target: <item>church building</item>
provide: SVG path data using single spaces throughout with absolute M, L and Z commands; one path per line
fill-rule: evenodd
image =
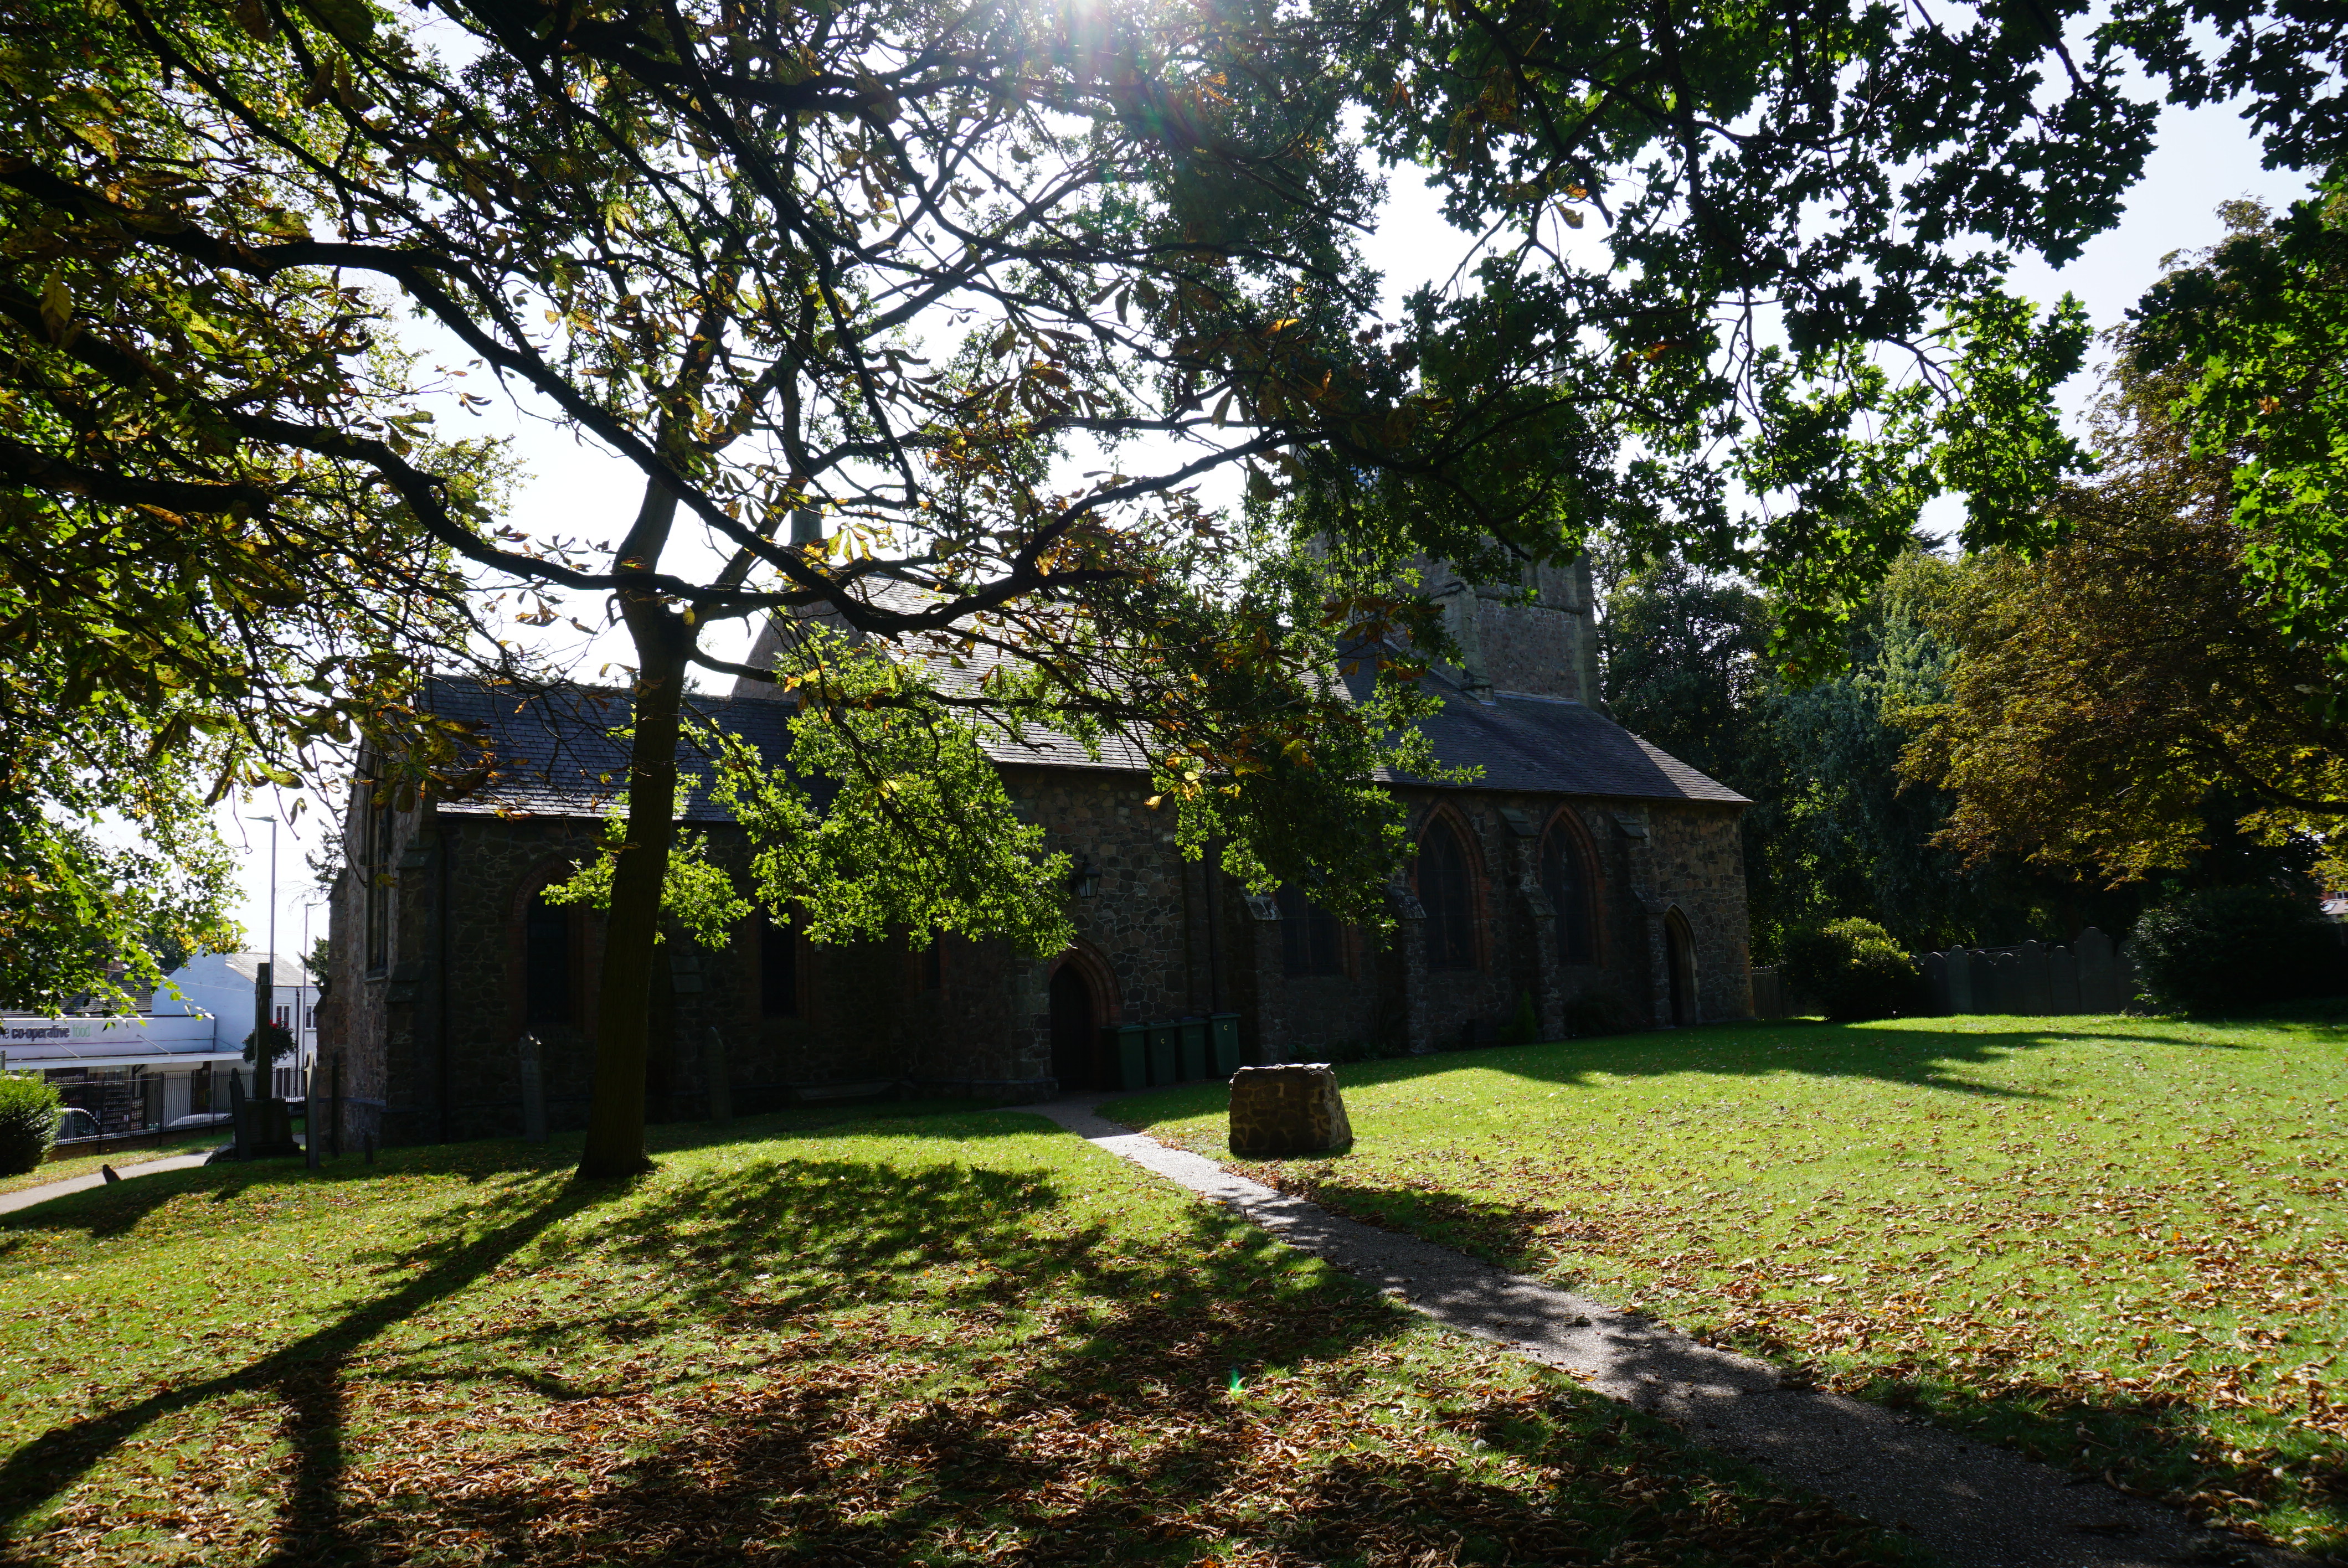
M 1482 770 L 1464 786 L 1395 781 L 1414 846 L 1386 935 L 1340 924 L 1293 888 L 1253 897 L 1214 867 L 1182 860 L 1138 753 L 1105 751 L 1098 760 L 1047 735 L 990 748 L 1016 802 L 1071 860 L 1072 946 L 1040 962 L 985 942 L 817 948 L 764 917 L 747 922 L 719 951 L 665 942 L 654 1003 L 648 1100 L 654 1121 L 703 1118 L 719 1102 L 745 1114 L 809 1098 L 887 1088 L 1017 1101 L 1098 1081 L 1105 1027 L 1234 1014 L 1243 1061 L 1268 1062 L 1488 1044 L 1529 1000 L 1543 1040 L 1593 1026 L 1663 1027 L 1749 1016 L 1751 1004 L 1738 795 L 1621 729 L 1596 709 L 1595 620 L 1587 566 L 1538 569 L 1531 595 L 1434 576 L 1461 660 L 1427 677 L 1446 702 L 1428 728 L 1441 762 Z M 520 1132 L 525 1078 L 535 1073 L 552 1127 L 584 1125 L 592 1071 L 602 917 L 541 897 L 590 852 L 624 774 L 624 692 L 572 687 L 531 698 L 466 682 L 434 682 L 429 703 L 486 738 L 489 782 L 465 796 L 402 803 L 355 787 L 345 830 L 350 861 L 334 893 L 332 1003 L 321 1016 L 321 1071 L 342 1053 L 347 1134 L 405 1143 Z M 770 684 L 743 682 L 730 698 L 694 697 L 696 711 L 780 763 L 792 707 Z M 747 845 L 718 812 L 695 804 L 717 863 L 744 864 Z

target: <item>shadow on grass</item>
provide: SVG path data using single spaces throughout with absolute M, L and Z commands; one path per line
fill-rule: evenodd
M 2271 1445 L 2213 1440 L 2211 1426 L 2221 1412 L 2178 1392 L 2084 1389 L 2078 1385 L 2019 1378 L 1985 1390 L 1978 1380 L 1928 1358 L 1906 1358 L 1817 1377 L 1821 1385 L 1894 1409 L 1922 1414 L 1949 1429 L 2006 1446 L 2040 1463 L 2103 1480 L 2137 1495 L 2183 1503 L 2256 1527 L 2259 1510 L 2279 1505 L 2298 1509 L 2316 1519 L 2316 1537 L 2293 1542 L 2324 1562 L 2341 1562 L 2348 1542 L 2348 1469 L 2337 1443 L 2287 1421 L 2276 1422 Z M 1797 1347 L 1766 1333 L 1722 1336 L 1721 1343 L 1807 1371 Z
M 663 1291 L 579 1323 L 510 1337 L 543 1354 L 581 1330 L 626 1341 L 702 1325 L 744 1353 L 726 1377 L 687 1357 L 643 1380 L 564 1389 L 567 1398 L 662 1398 L 661 1427 L 635 1434 L 630 1458 L 589 1495 L 558 1501 L 528 1460 L 475 1469 L 463 1495 L 376 1517 L 312 1561 L 396 1562 L 424 1540 L 456 1531 L 489 1560 L 521 1563 L 962 1562 L 1006 1551 L 1030 1563 L 1182 1562 L 1231 1532 L 1309 1561 L 1422 1560 L 1472 1542 L 1463 1562 L 1598 1560 L 1626 1540 L 1724 1554 L 1801 1542 L 1807 1562 L 1866 1546 L 1865 1528 L 1795 1502 L 1713 1501 L 1716 1471 L 1673 1436 L 1575 1393 L 1459 1414 L 1488 1439 L 1533 1464 L 1588 1464 L 1595 1447 L 1624 1467 L 1586 1488 L 1583 1501 L 1428 1455 L 1346 1451 L 1354 1430 L 1317 1430 L 1323 1448 L 1282 1451 L 1272 1421 L 1230 1397 L 1239 1369 L 1300 1368 L 1384 1346 L 1410 1329 L 1410 1316 L 1347 1282 L 1290 1276 L 1285 1251 L 1244 1222 L 1192 1208 L 1149 1243 L 1079 1212 L 1057 1174 L 939 1164 L 916 1169 L 830 1158 L 772 1162 L 652 1193 L 627 1211 L 535 1245 L 531 1266 L 575 1269 L 591 1252 L 626 1268 L 666 1270 Z M 1653 1474 L 1652 1500 L 1625 1506 L 1612 1495 L 1632 1473 Z M 910 1307 L 932 1320 L 932 1337 L 908 1337 L 891 1311 Z M 436 1376 L 421 1364 L 385 1374 L 405 1381 Z
M 232 1205 L 246 1194 L 324 1183 L 363 1181 L 410 1173 L 480 1182 L 511 1173 L 567 1173 L 577 1163 L 582 1134 L 575 1131 L 555 1134 L 541 1144 L 508 1138 L 382 1150 L 372 1166 L 348 1153 L 312 1171 L 297 1157 L 180 1169 L 69 1193 L 0 1216 L 0 1254 L 5 1254 L 7 1233 L 45 1229 L 71 1230 L 101 1239 L 128 1235 L 156 1209 L 191 1192 L 208 1193 L 211 1202 Z M 968 1101 L 946 1101 L 819 1112 L 795 1111 L 742 1119 L 723 1127 L 709 1123 L 660 1124 L 648 1129 L 647 1145 L 654 1157 L 766 1142 L 812 1142 L 872 1135 L 960 1142 L 1051 1131 L 1051 1122 L 1032 1115 L 973 1109 Z
M 0 1466 L 0 1522 L 13 1527 L 68 1490 L 94 1466 L 155 1420 L 238 1393 L 273 1393 L 284 1410 L 284 1436 L 294 1456 L 279 1562 L 310 1562 L 294 1549 L 299 1541 L 333 1541 L 341 1531 L 343 1368 L 352 1353 L 386 1328 L 463 1290 L 510 1256 L 516 1248 L 580 1208 L 610 1199 L 614 1189 L 547 1178 L 495 1187 L 442 1214 L 439 1230 L 403 1258 L 423 1272 L 316 1330 L 241 1368 L 161 1389 L 142 1399 L 80 1417 L 16 1449 Z M 112 1193 L 101 1189 L 100 1219 L 91 1233 L 107 1235 L 130 1227 L 108 1210 L 147 1211 L 173 1194 Z M 232 1182 L 221 1184 L 217 1196 L 230 1202 L 242 1190 Z M 44 1213 L 38 1224 L 54 1225 L 67 1217 Z M 142 1180 L 167 1184 L 177 1173 Z M 7 1228 L 27 1228 L 19 1214 Z
M 1190 1562 L 1235 1534 L 1303 1561 L 1599 1562 L 1631 1542 L 1668 1560 L 1890 1562 L 1900 1555 L 1855 1522 L 1760 1486 L 1731 1497 L 1721 1463 L 1568 1386 L 1478 1393 L 1400 1419 L 1393 1448 L 1355 1448 L 1373 1409 L 1320 1415 L 1234 1399 L 1231 1378 L 1369 1352 L 1387 1365 L 1414 1318 L 1354 1285 L 1307 1270 L 1244 1221 L 1190 1206 L 1145 1234 L 1075 1204 L 1059 1173 L 816 1158 L 762 1161 L 623 1188 L 569 1183 L 559 1171 L 507 1166 L 424 1222 L 431 1236 L 356 1260 L 413 1273 L 324 1327 L 241 1369 L 170 1387 L 58 1427 L 0 1463 L 0 1519 L 20 1526 L 151 1422 L 236 1394 L 261 1393 L 277 1407 L 290 1453 L 273 1564 L 390 1563 L 447 1555 L 531 1564 L 963 1562 L 1006 1553 L 1035 1563 Z M 364 1449 L 348 1437 L 357 1385 L 396 1388 L 432 1411 L 488 1379 L 528 1387 L 566 1405 L 511 1418 L 524 1426 L 475 1441 L 443 1419 L 407 1429 L 374 1399 Z M 554 1321 L 485 1312 L 469 1340 L 438 1333 L 413 1353 L 354 1355 L 399 1322 L 448 1303 L 495 1270 L 502 1290 L 568 1281 L 578 1308 Z M 495 1361 L 570 1356 L 608 1340 L 646 1342 L 639 1354 L 595 1377 L 551 1375 Z M 1558 1479 L 1540 1481 L 1429 1449 L 1429 1425 L 1447 1426 Z M 656 1340 L 700 1329 L 691 1354 L 664 1354 Z M 905 1337 L 904 1308 L 932 1325 L 927 1339 Z
M 1687 1322 L 1695 1337 L 1758 1357 L 1809 1382 L 1896 1409 L 1923 1414 L 1952 1430 L 1999 1443 L 2047 1465 L 2106 1480 L 2125 1491 L 2209 1510 L 2254 1527 L 2260 1509 L 2286 1505 L 2314 1516 L 2324 1539 L 2299 1543 L 2306 1550 L 2340 1552 L 2348 1547 L 2348 1460 L 2337 1440 L 2283 1419 L 2274 1421 L 2267 1444 L 2211 1437 L 2224 1413 L 2172 1388 L 2125 1389 L 1966 1368 L 1926 1354 L 1832 1370 L 1810 1362 L 1818 1346 L 1735 1311 L 1725 1331 L 1703 1327 L 1702 1307 Z M 1330 1179 L 1325 1171 L 1343 1168 L 1316 1155 L 1313 1167 L 1272 1171 L 1278 1186 L 1340 1214 L 1456 1249 L 1565 1289 L 1585 1288 L 1584 1276 L 1560 1264 L 1554 1246 L 1597 1252 L 1634 1245 L 1635 1238 L 1616 1230 L 1630 1221 L 1490 1200 L 1434 1187 L 1369 1187 Z

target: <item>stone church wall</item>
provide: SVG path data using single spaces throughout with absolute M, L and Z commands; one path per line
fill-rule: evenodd
M 1429 1050 L 1490 1039 L 1529 995 L 1546 1039 L 1560 1034 L 1568 1003 L 1596 991 L 1612 995 L 1638 1023 L 1668 1020 L 1662 941 L 1672 918 L 1690 932 L 1701 1019 L 1749 1014 L 1743 876 L 1735 809 L 1694 804 L 1595 801 L 1457 791 L 1410 794 L 1414 834 L 1439 818 L 1461 832 L 1478 872 L 1474 967 L 1431 972 L 1420 926 L 1406 919 L 1392 937 L 1347 928 L 1341 976 L 1285 975 L 1279 922 L 1258 918 L 1241 889 L 1218 869 L 1180 860 L 1170 815 L 1148 809 L 1145 779 L 1105 770 L 1012 768 L 1005 782 L 1052 846 L 1097 874 L 1097 896 L 1069 901 L 1077 939 L 1070 953 L 1038 963 L 997 944 L 945 939 L 933 963 L 895 943 L 819 949 L 794 939 L 798 1015 L 762 1016 L 757 926 L 746 923 L 720 950 L 666 943 L 655 972 L 646 1091 L 654 1122 L 706 1116 L 710 1030 L 723 1033 L 735 1113 L 751 1114 L 788 1103 L 794 1086 L 893 1081 L 985 1095 L 1033 1092 L 1050 1071 L 1049 982 L 1056 965 L 1081 965 L 1095 996 L 1096 1023 L 1141 1022 L 1226 1009 L 1240 1014 L 1243 1056 L 1253 1062 L 1320 1060 L 1340 1048 L 1371 1042 Z M 596 823 L 438 812 L 428 806 L 396 815 L 386 858 L 392 930 L 386 964 L 372 975 L 361 964 L 368 868 L 355 863 L 338 886 L 332 915 L 350 1138 L 371 1132 L 386 1143 L 516 1135 L 522 1130 L 520 1035 L 538 1035 L 550 1126 L 574 1129 L 586 1121 L 602 920 L 590 910 L 572 913 L 572 1021 L 531 1026 L 525 1021 L 525 921 L 533 894 L 592 850 Z M 1595 950 L 1588 963 L 1563 963 L 1535 874 L 1543 835 L 1578 833 L 1593 875 Z M 735 830 L 717 829 L 712 858 L 741 870 L 747 851 Z

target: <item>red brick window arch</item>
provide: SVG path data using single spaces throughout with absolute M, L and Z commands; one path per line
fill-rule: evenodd
M 1422 926 L 1428 968 L 1432 970 L 1472 969 L 1478 968 L 1473 874 L 1467 848 L 1450 822 L 1438 818 L 1427 828 L 1419 846 L 1417 873 L 1418 895 L 1426 915 Z

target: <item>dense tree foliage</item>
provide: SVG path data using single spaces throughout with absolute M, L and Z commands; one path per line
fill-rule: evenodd
M 1940 643 L 1918 622 L 1919 603 L 1936 590 L 1946 563 L 1912 553 L 1848 622 L 1839 651 L 1840 672 L 1803 682 L 1787 680 L 1766 657 L 1776 617 L 1768 598 L 1734 580 L 1710 579 L 1676 561 L 1622 577 L 1607 598 L 1602 632 L 1605 695 L 1611 713 L 1626 727 L 1746 795 L 1743 849 L 1756 952 L 1773 959 L 1792 930 L 1849 917 L 1877 920 L 1914 947 L 2024 936 L 2034 918 L 2029 898 L 1993 872 L 1968 871 L 1960 856 L 1932 844 L 1949 804 L 1933 791 L 1904 787 L 1895 766 L 1909 737 L 1900 720 L 1910 705 L 1937 699 L 1946 661 Z
M 147 710 L 109 691 L 75 692 L 46 637 L 0 664 L 0 994 L 10 1005 L 46 1012 L 74 1001 L 95 1008 L 132 1008 L 132 992 L 159 979 L 176 956 L 237 946 L 238 930 L 222 914 L 231 896 L 234 863 L 212 829 L 204 792 L 221 764 L 221 751 L 184 738 L 176 748 L 168 731 L 181 704 Z
M 73 562 L 103 547 L 80 690 L 182 690 L 243 777 L 274 777 L 303 741 L 417 725 L 404 688 L 419 640 L 455 658 L 495 655 L 461 588 L 520 588 L 527 620 L 551 622 L 566 592 L 613 603 L 635 648 L 628 811 L 611 875 L 591 1169 L 639 1162 L 644 1018 L 671 845 L 682 689 L 713 625 L 815 609 L 911 662 L 912 690 L 870 685 L 803 641 L 775 672 L 819 711 L 1128 734 L 1145 747 L 1193 853 L 1215 839 L 1250 878 L 1305 876 L 1365 918 L 1400 841 L 1374 770 L 1412 768 L 1406 665 L 1365 706 L 1323 678 L 1344 647 L 1432 626 L 1393 574 L 1419 553 L 1498 578 L 1512 559 L 1570 557 L 1596 525 L 1763 583 L 1787 653 L 1833 656 L 1839 613 L 1890 567 L 1931 495 L 1964 491 L 1972 544 L 2030 542 L 2046 494 L 2078 460 L 2048 403 L 2085 342 L 2075 306 L 2038 313 L 2001 290 L 2012 247 L 2073 255 L 2140 169 L 2154 105 L 2127 96 L 2131 59 L 2197 92 L 2248 84 L 2280 158 L 2331 156 L 2290 64 L 2337 46 L 2321 16 L 2137 0 L 2070 49 L 2084 7 L 2058 1 L 1949 21 L 1838 0 L 1692 11 L 1215 0 L 1060 7 L 860 0 L 806 7 L 441 0 L 433 34 L 362 0 L 36 0 L 6 20 L 0 346 L 13 357 L 0 475 L 11 487 L 12 589 L 78 651 Z M 561 424 L 637 467 L 641 494 L 579 537 L 526 533 L 498 512 L 495 454 L 432 436 L 434 413 L 479 395 L 399 347 L 404 311 Z M 1457 287 L 1425 290 L 1389 323 L 1350 238 L 1374 216 L 1377 155 L 1427 164 L 1475 251 Z M 1246 523 L 1206 508 L 1196 487 L 1219 471 L 1244 480 Z M 794 545 L 784 520 L 812 508 L 829 538 Z M 387 756 L 445 764 L 450 736 Z M 699 575 L 679 564 L 706 543 L 726 564 Z M 1594 216 L 1597 254 L 1564 242 Z
M 1941 627 L 1952 600 L 1974 568 L 1915 548 L 1846 623 L 1838 674 L 1789 680 L 1766 659 L 1775 608 L 1766 597 L 1734 581 L 1708 579 L 1676 562 L 1621 576 L 1606 597 L 1602 638 L 1606 702 L 1619 723 L 1746 795 L 1743 846 L 1755 950 L 1766 962 L 1780 956 L 1791 933 L 1853 917 L 1875 921 L 1912 949 L 2067 936 L 2087 922 L 2125 930 L 2140 896 L 2101 888 L 2076 866 L 1993 850 L 1974 855 L 1945 839 L 1959 798 L 1930 779 L 1901 774 L 1919 726 L 1945 713 L 1959 650 Z
M 2214 1011 L 2307 997 L 2338 994 L 2348 983 L 2348 954 L 2343 954 L 2338 929 L 2323 917 L 2308 889 L 2270 883 L 2194 889 L 2147 909 L 2133 933 L 2132 952 L 2149 999 L 2164 1010 Z
M 1946 841 L 1972 858 L 2004 852 L 2044 863 L 2093 866 L 2114 882 L 2181 874 L 2253 876 L 2331 856 L 2325 874 L 2339 876 L 2339 833 L 2348 797 L 2348 669 L 2287 629 L 2250 555 L 2229 462 L 2192 456 L 2187 432 L 2167 417 L 2170 388 L 2126 374 L 2116 379 L 2097 424 L 2106 471 L 2093 483 L 2067 488 L 2054 505 L 2068 539 L 2033 561 L 1997 553 L 1971 561 L 1933 610 L 1932 624 L 1958 655 L 1943 703 L 1918 716 L 1920 735 L 1903 765 L 1955 797 Z M 2237 835 L 2272 853 L 2246 856 L 2230 841 Z
M 2236 233 L 2152 289 L 2137 313 L 2129 343 L 2131 369 L 2154 380 L 2163 412 L 2179 426 L 2191 454 L 2223 479 L 2237 551 L 2265 613 L 2289 638 L 2329 660 L 2336 669 L 2329 701 L 2338 702 L 2337 675 L 2348 670 L 2348 166 L 2337 166 L 2312 195 L 2277 220 L 2245 203 L 2228 210 Z M 2209 513 L 2209 500 L 2196 498 L 2195 510 Z M 2163 457 L 2174 469 L 2181 454 Z

